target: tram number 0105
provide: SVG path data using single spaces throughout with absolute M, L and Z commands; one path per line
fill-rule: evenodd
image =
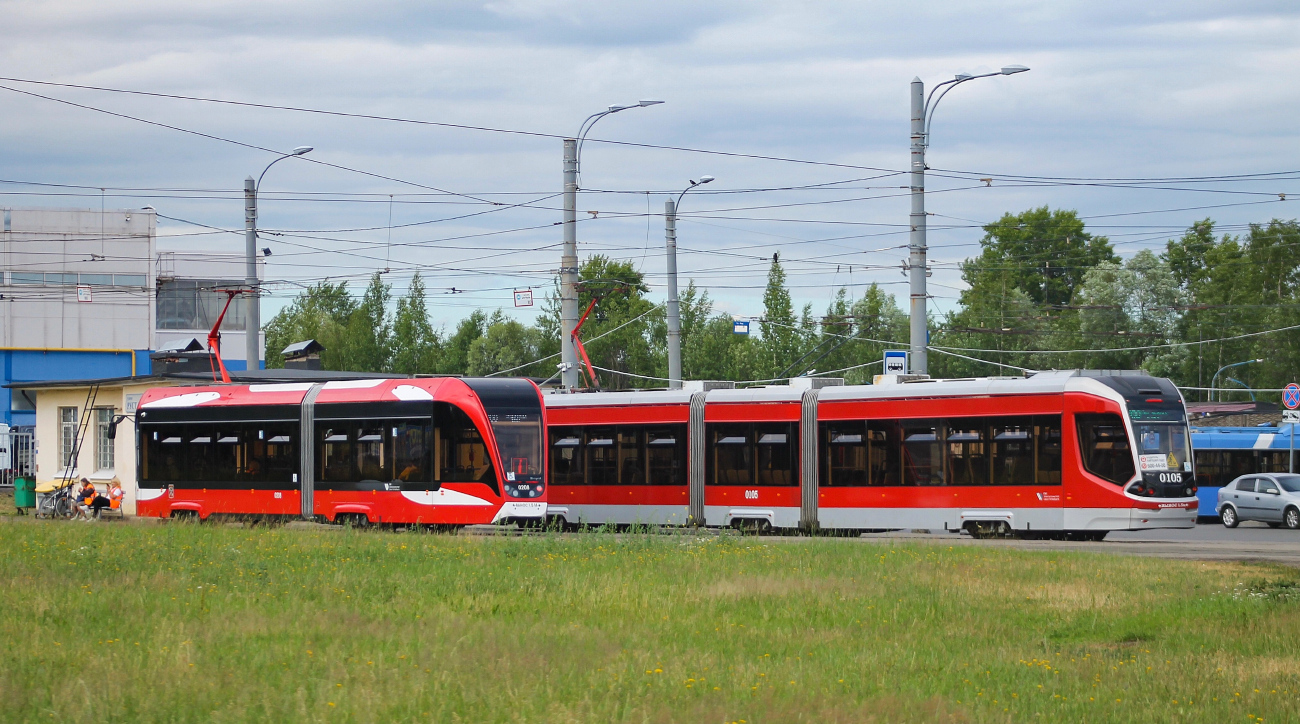
M 744 495 L 745 499 L 750 500 L 755 500 L 759 498 L 758 490 L 745 490 Z
M 1181 472 L 1163 472 L 1158 474 L 1158 481 L 1161 483 L 1176 483 L 1181 484 L 1183 481 Z

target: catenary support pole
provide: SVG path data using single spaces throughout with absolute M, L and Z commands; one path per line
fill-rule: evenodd
M 911 147 L 910 192 L 911 200 L 909 254 L 910 308 L 910 373 L 928 374 L 927 352 L 928 336 L 927 303 L 927 268 L 926 221 L 924 191 L 925 159 L 925 110 L 924 83 L 917 77 L 911 83 Z
M 667 336 L 669 389 L 678 389 L 682 387 L 681 343 L 680 315 L 677 280 L 676 203 L 670 199 L 665 202 L 665 233 L 668 294 L 667 305 Z
M 251 291 L 245 298 L 245 326 L 247 370 L 259 370 L 260 352 L 260 301 L 258 289 L 259 282 L 257 268 L 257 190 L 255 180 L 250 176 L 245 179 L 244 191 L 245 197 L 246 255 L 246 276 L 245 283 Z
M 577 352 L 572 336 L 578 320 L 578 261 L 576 243 L 577 146 L 577 139 L 564 139 L 563 144 L 563 245 L 561 265 L 561 305 L 562 327 L 561 334 L 562 386 L 567 389 L 577 388 L 579 384 L 579 373 Z

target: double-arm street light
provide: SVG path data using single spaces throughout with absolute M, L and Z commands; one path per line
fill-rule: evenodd
M 709 183 L 715 180 L 713 176 L 705 175 L 698 181 L 690 180 L 689 185 L 679 195 L 675 201 L 670 199 L 665 202 L 665 229 L 668 295 L 666 314 L 667 331 L 669 389 L 680 389 L 682 385 L 681 344 L 680 314 L 677 281 L 676 248 L 676 215 L 682 199 L 687 192 L 701 185 Z
M 975 75 L 960 74 L 935 86 L 927 98 L 923 82 L 917 77 L 911 83 L 911 202 L 909 256 L 908 266 L 910 285 L 910 349 L 911 373 L 928 374 L 927 348 L 928 344 L 927 296 L 926 283 L 927 275 L 926 218 L 924 192 L 925 152 L 929 144 L 931 126 L 934 110 L 945 95 L 956 86 L 975 79 L 1014 74 L 1030 70 L 1022 65 L 1005 66 L 999 71 Z
M 1211 387 L 1211 392 L 1217 401 L 1222 401 L 1222 391 L 1217 389 L 1217 380 L 1220 374 L 1228 369 L 1255 363 L 1262 363 L 1264 359 L 1252 359 L 1226 365 L 1217 370 L 1212 378 Z M 1246 385 L 1238 380 L 1232 380 L 1245 387 L 1251 394 L 1253 400 L 1254 398 L 1253 391 Z
M 564 151 L 563 176 L 564 183 L 563 204 L 563 247 L 560 271 L 561 281 L 561 383 L 564 388 L 573 389 L 579 385 L 578 353 L 573 338 L 573 332 L 578 320 L 578 263 L 576 243 L 576 206 L 581 144 L 594 125 L 604 117 L 629 109 L 656 105 L 664 102 L 656 100 L 642 100 L 634 104 L 609 106 L 607 110 L 590 115 L 581 125 L 575 137 L 563 139 Z
M 249 290 L 245 318 L 246 352 L 247 370 L 251 371 L 259 369 L 260 355 L 260 309 L 259 282 L 257 270 L 257 213 L 258 191 L 262 179 L 271 166 L 286 158 L 301 156 L 313 150 L 312 146 L 299 146 L 275 159 L 266 166 L 256 181 L 250 176 L 245 179 L 246 265 L 246 278 L 245 283 Z

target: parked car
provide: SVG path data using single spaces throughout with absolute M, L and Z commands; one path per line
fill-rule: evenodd
M 1216 510 L 1225 528 L 1234 528 L 1242 520 L 1253 520 L 1265 522 L 1274 527 L 1285 526 L 1289 529 L 1300 529 L 1300 474 L 1248 474 L 1237 478 L 1227 485 L 1219 489 Z

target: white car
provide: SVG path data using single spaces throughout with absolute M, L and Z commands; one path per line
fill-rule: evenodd
M 1253 520 L 1265 522 L 1274 527 L 1286 526 L 1290 530 L 1300 529 L 1300 474 L 1247 474 L 1239 477 L 1219 490 L 1216 511 L 1225 527 L 1234 528 L 1242 520 Z

